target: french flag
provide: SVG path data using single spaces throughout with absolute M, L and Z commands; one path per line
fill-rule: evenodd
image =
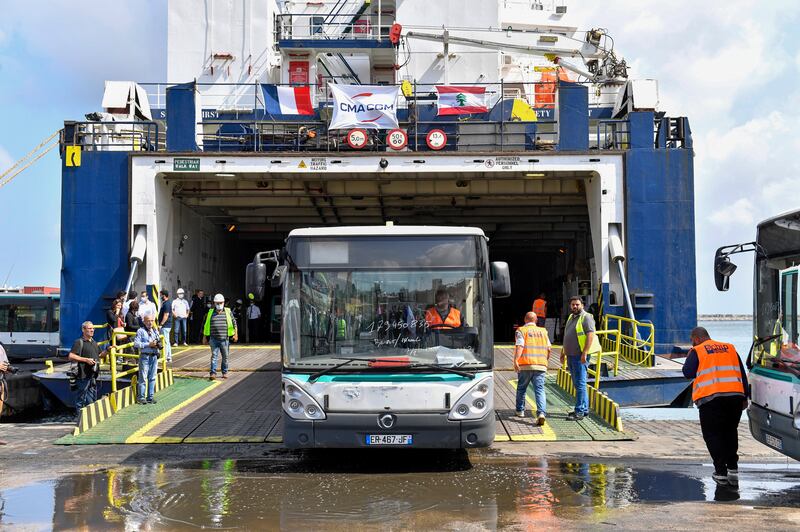
M 436 86 L 437 95 L 438 93 L 437 106 L 438 110 L 437 115 L 451 115 L 460 114 L 483 113 L 488 112 L 485 96 L 485 87 L 465 86 L 442 86 Z
M 315 112 L 312 105 L 310 87 L 308 86 L 280 86 L 268 84 L 262 84 L 262 88 L 265 100 L 266 109 L 270 115 L 314 115 Z

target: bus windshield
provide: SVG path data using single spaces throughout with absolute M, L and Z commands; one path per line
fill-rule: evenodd
M 297 369 L 324 368 L 339 364 L 346 358 L 358 358 L 342 369 L 357 371 L 382 359 L 410 365 L 434 364 L 469 369 L 490 368 L 492 359 L 490 321 L 487 317 L 491 311 L 481 251 L 486 249 L 473 237 L 436 240 L 405 238 L 386 239 L 355 238 L 320 241 L 321 246 L 317 250 L 314 241 L 296 242 L 288 247 L 296 267 L 286 276 L 283 344 L 285 365 Z
M 800 268 L 800 222 L 795 220 L 796 215 L 768 221 L 758 227 L 758 238 L 759 250 L 757 254 L 755 270 L 755 327 L 756 343 L 753 354 L 755 363 L 766 367 L 800 374 L 800 350 L 798 350 L 798 302 L 798 287 Z

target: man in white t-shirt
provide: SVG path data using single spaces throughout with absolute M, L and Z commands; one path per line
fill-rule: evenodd
M 146 291 L 142 291 L 140 295 L 139 305 L 139 309 L 137 315 L 142 321 L 145 316 L 151 316 L 154 320 L 157 315 L 157 308 L 155 304 L 150 301 L 148 295 Z
M 190 310 L 190 306 L 188 301 L 185 297 L 185 293 L 183 288 L 177 289 L 177 298 L 172 301 L 172 310 L 174 318 L 173 332 L 175 342 L 172 346 L 176 346 L 180 343 L 185 346 L 187 346 L 188 335 L 187 322 Z

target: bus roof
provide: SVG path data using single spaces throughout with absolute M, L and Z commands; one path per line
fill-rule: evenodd
M 757 225 L 760 227 L 773 224 L 779 220 L 789 220 L 800 221 L 800 209 L 796 209 L 794 210 L 785 212 L 762 221 Z
M 291 230 L 288 237 L 313 237 L 322 236 L 326 237 L 345 236 L 479 236 L 486 239 L 483 229 L 472 227 L 438 226 L 392 226 L 377 225 L 373 226 L 348 226 L 303 228 Z

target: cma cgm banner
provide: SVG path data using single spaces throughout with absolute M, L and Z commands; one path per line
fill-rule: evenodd
M 395 86 L 346 85 L 336 84 L 329 84 L 334 99 L 333 114 L 329 129 L 367 128 L 376 129 L 392 129 L 398 127 L 397 114 L 397 101 L 400 88 Z

